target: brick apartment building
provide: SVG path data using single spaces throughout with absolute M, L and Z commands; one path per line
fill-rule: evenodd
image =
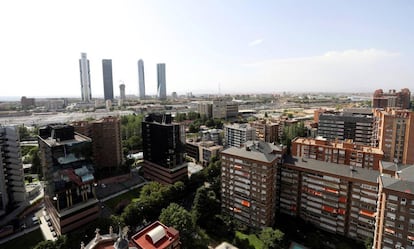
M 285 151 L 285 149 L 270 143 L 266 143 L 262 141 L 249 141 L 242 147 L 231 147 L 221 152 L 222 168 L 221 185 L 222 195 L 222 210 L 241 222 L 253 227 L 264 227 L 273 225 L 276 207 L 276 181 L 277 166 L 282 163 L 282 157 Z
M 404 165 L 387 162 L 381 162 L 380 169 L 382 174 L 379 178 L 378 214 L 376 224 L 376 231 L 374 241 L 374 248 L 379 249 L 403 248 L 410 249 L 414 249 L 414 165 Z
M 381 89 L 376 90 L 373 95 L 373 97 L 372 104 L 373 108 L 379 108 L 398 107 L 402 109 L 409 109 L 411 104 L 410 102 L 411 94 L 409 90 L 410 89 L 405 88 L 398 92 L 395 89 L 389 90 L 388 94 Z
M 379 171 L 371 170 L 363 168 L 356 168 L 345 165 L 297 157 L 293 157 L 284 163 L 280 171 L 280 195 L 279 199 L 280 211 L 306 220 L 327 231 L 343 235 L 351 238 L 363 240 L 367 237 L 374 238 L 378 188 L 377 179 L 379 175 Z
M 299 137 L 292 140 L 291 154 L 294 156 L 313 159 L 323 161 L 371 169 L 379 170 L 379 163 L 383 156 L 383 153 L 380 149 L 373 147 L 355 144 L 349 141 L 341 142 L 334 142 L 321 138 L 312 139 L 314 138 L 301 138 Z
M 377 133 L 378 139 L 379 149 L 384 152 L 384 156 L 383 160 L 392 162 L 396 161 L 403 164 L 414 164 L 414 112 L 407 110 L 385 109 L 386 110 L 376 109 L 374 115 L 376 116 L 378 129 Z
M 121 137 L 121 126 L 120 119 L 116 117 L 106 117 L 99 120 L 87 121 L 78 121 L 71 124 L 75 127 L 75 131 L 88 137 L 92 138 L 92 147 L 94 163 L 97 169 L 107 169 L 116 168 L 120 166 L 123 162 L 122 148 Z
M 281 131 L 280 126 L 281 128 L 280 122 L 274 122 L 263 120 L 258 120 L 260 121 L 255 121 L 250 123 L 251 127 L 255 129 L 256 131 L 256 138 L 266 142 L 272 143 L 275 142 L 280 142 L 282 137 L 283 129 L 281 133 Z

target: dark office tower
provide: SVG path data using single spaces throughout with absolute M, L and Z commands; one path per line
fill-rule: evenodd
M 334 112 L 325 112 L 323 113 L 319 111 L 318 135 L 329 140 L 335 140 L 344 141 L 350 139 L 357 144 L 376 146 L 375 136 L 373 136 L 374 132 L 375 120 L 371 109 L 347 109 L 342 113 Z
M 113 95 L 113 85 L 112 66 L 112 60 L 108 59 L 103 59 L 102 62 L 103 77 L 104 91 L 104 99 L 107 100 L 113 100 L 114 96 Z
M 79 61 L 80 71 L 81 87 L 81 91 L 82 101 L 85 102 L 90 102 L 92 98 L 91 95 L 91 89 L 90 74 L 90 70 L 89 61 L 87 58 L 87 54 L 85 53 L 81 53 L 81 58 Z
M 157 64 L 157 98 L 161 100 L 166 100 L 167 97 L 166 92 L 166 73 L 165 64 L 163 63 L 159 64 Z
M 142 123 L 142 132 L 144 161 L 144 177 L 163 183 L 171 184 L 187 176 L 187 165 L 184 160 L 185 146 L 185 134 L 184 127 L 172 122 L 171 114 L 148 114 Z
M 145 85 L 144 68 L 144 64 L 142 59 L 141 58 L 138 62 L 138 68 L 139 86 L 139 98 L 141 99 L 145 99 Z
M 92 142 L 90 138 L 74 132 L 74 126 L 62 125 L 49 125 L 40 129 L 38 138 L 39 150 L 44 178 L 44 198 L 46 211 L 50 216 L 50 221 L 58 235 L 64 234 L 84 226 L 98 217 L 100 209 L 95 193 L 94 184 L 94 166 L 92 162 Z

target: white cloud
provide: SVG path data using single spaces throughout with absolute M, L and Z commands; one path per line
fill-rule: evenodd
M 261 42 L 262 44 L 264 40 L 262 39 L 257 39 L 252 41 L 247 45 L 250 47 L 257 46 L 261 44 Z

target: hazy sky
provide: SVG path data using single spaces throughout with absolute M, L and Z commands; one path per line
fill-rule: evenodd
M 113 59 L 114 95 L 119 95 L 119 81 L 125 82 L 127 94 L 138 94 L 138 77 L 137 62 L 141 57 L 144 62 L 147 94 L 156 94 L 156 63 L 166 63 L 167 95 L 174 91 L 180 94 L 187 93 L 231 93 L 301 91 L 329 91 L 372 92 L 379 87 L 384 89 L 410 87 L 414 85 L 414 1 L 348 0 L 257 1 L 229 0 L 198 0 L 98 1 L 15 0 L 0 2 L 0 96 L 80 96 L 79 58 L 81 52 L 86 52 L 90 61 L 91 73 L 92 97 L 103 97 L 102 59 Z

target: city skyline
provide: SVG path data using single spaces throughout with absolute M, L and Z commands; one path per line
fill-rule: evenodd
M 410 26 L 414 21 L 412 15 L 414 3 L 406 1 L 345 2 L 307 1 L 272 2 L 264 1 L 258 2 L 212 1 L 201 3 L 186 1 L 171 2 L 165 1 L 82 2 L 77 0 L 67 4 L 44 1 L 32 2 L 31 1 L 1 3 L 0 21 L 9 25 L 2 27 L 3 40 L 0 49 L 3 58 L 1 67 L 5 69 L 0 77 L 3 87 L 0 96 L 79 96 L 79 69 L 76 62 L 80 52 L 86 52 L 90 61 L 90 72 L 92 97 L 103 97 L 101 59 L 110 58 L 114 61 L 113 78 L 116 84 L 121 81 L 125 83 L 128 95 L 133 94 L 139 96 L 136 61 L 141 57 L 146 63 L 146 95 L 155 95 L 157 91 L 157 73 L 154 65 L 162 61 L 169 65 L 167 94 L 191 92 L 195 94 L 206 93 L 271 93 L 287 91 L 371 92 L 377 88 L 398 89 L 411 85 L 414 80 L 414 49 L 411 45 L 414 38 L 414 32 Z M 87 21 L 75 18 L 80 9 L 89 15 Z M 119 96 L 117 88 L 114 95 Z

